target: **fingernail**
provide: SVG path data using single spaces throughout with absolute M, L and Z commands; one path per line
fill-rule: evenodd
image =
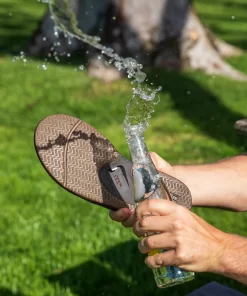
M 155 260 L 156 258 L 155 263 L 160 266 L 161 266 L 163 262 L 161 257 L 158 255 L 156 255 L 156 256 Z
M 131 215 L 131 211 L 128 209 L 123 209 L 123 211 L 122 215 L 123 219 L 128 219 Z

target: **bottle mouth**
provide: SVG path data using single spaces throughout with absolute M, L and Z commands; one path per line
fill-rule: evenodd
M 157 188 L 155 181 L 152 175 L 149 170 L 145 168 L 146 167 L 142 165 L 140 166 L 135 166 L 134 164 L 133 169 L 134 188 L 134 192 L 135 200 L 137 203 L 143 200 L 150 198 Z

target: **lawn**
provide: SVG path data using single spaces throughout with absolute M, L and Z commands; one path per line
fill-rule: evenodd
M 0 0 L 0 98 L 0 210 L 0 296 L 41 296 L 112 295 L 184 295 L 209 282 L 214 280 L 236 289 L 247 295 L 246 287 L 232 280 L 210 274 L 197 274 L 195 281 L 166 290 L 160 290 L 155 287 L 152 272 L 143 264 L 144 257 L 138 252 L 136 239 L 130 230 L 110 221 L 107 210 L 85 202 L 62 189 L 50 179 L 38 161 L 33 145 L 33 132 L 38 122 L 46 116 L 57 113 L 64 113 L 81 118 L 94 126 L 110 139 L 121 153 L 128 157 L 128 151 L 124 136 L 122 123 L 125 115 L 125 107 L 131 95 L 131 86 L 127 79 L 107 85 L 88 77 L 85 71 L 74 71 L 76 66 L 63 63 L 50 63 L 46 71 L 38 68 L 44 61 L 38 60 L 25 62 L 19 61 L 13 62 L 13 52 L 20 51 L 24 47 L 43 14 L 45 10 L 45 5 L 34 0 Z M 150 150 L 154 150 L 167 160 L 173 164 L 205 163 L 232 156 L 244 151 L 245 140 L 236 134 L 233 127 L 235 121 L 247 115 L 247 84 L 188 71 L 181 74 L 152 69 L 149 74 L 150 80 L 163 87 L 160 100 L 152 119 L 151 126 L 146 133 L 146 141 Z M 196 1 L 195 4 L 201 17 L 208 26 L 224 39 L 247 50 L 247 5 L 245 0 L 218 0 L 216 5 L 212 0 Z M 246 235 L 247 213 L 236 213 L 212 209 L 192 209 L 206 220 L 224 231 Z M 228 61 L 247 74 L 247 53 L 240 57 Z

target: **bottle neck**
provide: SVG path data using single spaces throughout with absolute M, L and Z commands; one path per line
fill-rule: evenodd
M 145 143 L 145 139 L 144 138 L 143 133 L 145 130 L 145 128 L 141 126 L 127 126 L 129 127 L 125 129 L 126 133 L 127 142 L 128 144 L 133 164 L 143 165 L 148 166 L 154 167 L 155 168 L 153 163 L 150 157 L 148 149 Z
M 145 143 L 144 136 L 141 134 L 131 134 L 129 138 L 128 139 L 128 143 L 131 156 L 132 162 L 138 164 L 147 164 L 150 162 L 150 158 L 147 147 Z
M 143 132 L 144 130 L 137 126 L 131 126 L 126 129 L 126 136 L 130 151 L 133 164 L 133 177 L 135 186 L 135 198 L 136 202 L 143 200 L 151 196 L 157 188 L 157 184 L 159 183 L 160 176 L 154 165 L 150 156 L 144 139 Z

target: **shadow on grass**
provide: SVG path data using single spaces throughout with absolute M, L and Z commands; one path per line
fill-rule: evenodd
M 232 18 L 233 16 L 224 15 L 213 13 L 215 14 L 213 14 L 209 12 L 204 12 L 200 14 L 201 18 L 205 21 L 213 21 L 216 23 L 227 22 L 232 23 L 234 22 L 233 30 L 234 28 L 236 23 L 243 22 L 245 22 L 247 19 L 247 17 L 239 16 L 234 17 L 236 18 Z M 239 24 L 236 25 L 239 26 Z M 227 31 L 227 29 L 224 30 Z
M 6 288 L 0 287 L 0 295 L 3 296 L 24 296 L 24 294 L 17 292 L 15 292 L 15 293 L 10 290 Z
M 222 0 L 224 1 L 220 0 L 222 1 L 218 1 L 218 5 L 221 5 L 226 7 L 229 8 L 229 7 L 239 9 L 247 9 L 247 3 L 243 3 L 242 1 L 234 0 L 235 1 L 229 0 Z M 205 3 L 205 4 L 209 5 L 211 4 L 212 6 L 215 5 L 216 2 L 213 0 L 206 0 Z
M 227 39 L 225 41 L 231 45 L 238 47 L 244 51 L 246 51 L 247 49 L 247 43 L 246 32 L 240 30 L 239 31 L 237 26 L 232 26 L 232 28 L 231 29 L 227 28 L 224 29 L 220 24 L 220 22 L 218 23 L 214 22 L 214 24 L 212 24 L 211 23 L 210 28 L 214 34 L 215 34 L 219 37 L 220 36 L 222 36 L 223 39 Z M 212 20 L 215 18 L 212 16 L 210 17 L 206 17 L 202 19 L 211 20 Z M 239 22 L 247 22 L 247 18 L 243 19 L 238 19 Z
M 242 145 L 242 140 L 236 133 L 233 127 L 235 122 L 243 117 L 243 114 L 231 110 L 221 103 L 219 98 L 190 78 L 184 74 L 162 70 L 152 70 L 149 74 L 150 81 L 153 81 L 156 86 L 162 86 L 164 92 L 170 94 L 173 103 L 173 107 L 179 112 L 182 117 L 191 122 L 204 133 L 213 138 L 233 146 L 237 146 Z M 166 104 L 161 102 L 160 103 L 155 114 L 164 113 Z M 165 127 L 156 128 L 156 129 L 165 130 Z
M 71 269 L 65 270 L 59 273 L 50 275 L 48 281 L 57 283 L 64 288 L 68 288 L 77 295 L 116 295 L 120 296 L 125 295 L 164 295 L 164 290 L 156 288 L 153 277 L 152 271 L 145 266 L 144 261 L 144 256 L 139 253 L 137 249 L 137 241 L 133 240 L 121 244 L 97 255 L 95 258 Z M 195 280 L 169 289 L 169 295 L 185 295 L 211 281 L 216 281 L 223 284 L 238 290 L 244 290 L 244 287 L 238 283 L 220 276 L 208 274 L 197 274 Z
M 25 12 L 19 9 L 19 6 L 15 3 L 9 3 L 3 2 L 5 3 L 1 3 L 0 18 L 1 43 L 0 50 L 0 54 L 15 54 L 19 51 L 23 50 L 23 49 L 29 42 L 32 31 L 37 24 L 37 17 L 30 12 L 30 13 Z
M 232 39 L 231 44 L 242 49 L 246 51 L 247 49 L 247 38 L 245 39 L 239 38 L 237 38 L 233 40 Z

